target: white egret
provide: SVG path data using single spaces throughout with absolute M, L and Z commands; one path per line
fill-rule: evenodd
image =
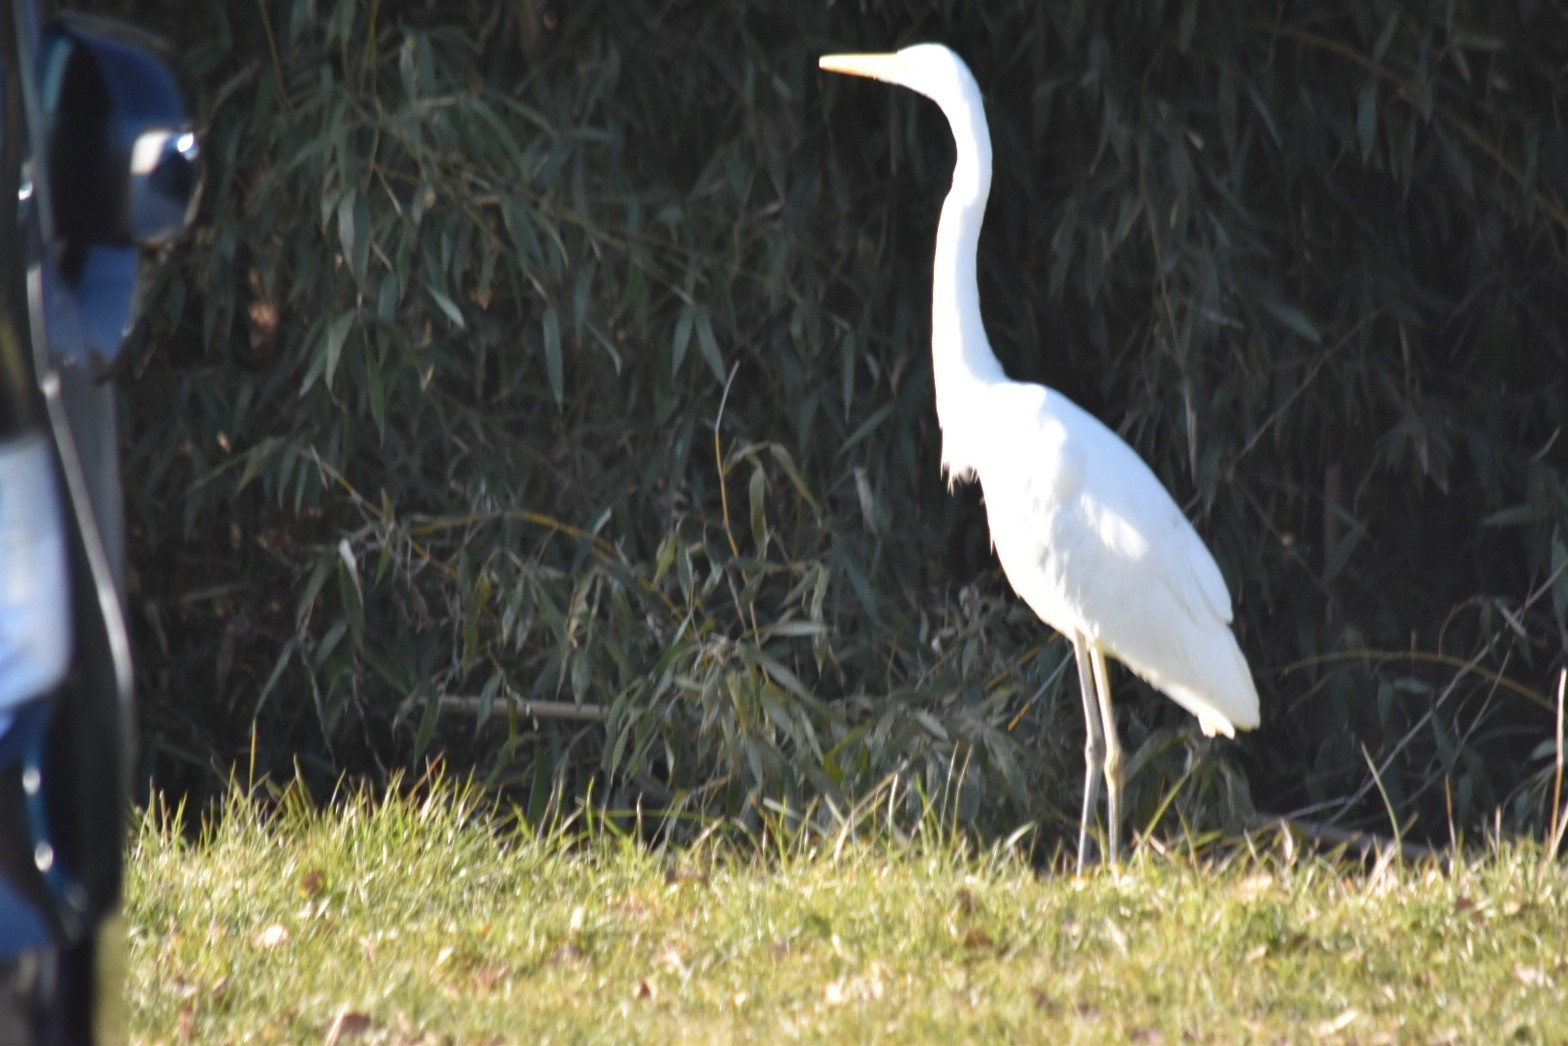
M 941 465 L 950 483 L 979 479 L 993 544 L 1010 585 L 1040 618 L 1073 643 L 1087 727 L 1084 794 L 1077 859 L 1083 869 L 1103 772 L 1107 799 L 1107 856 L 1114 862 L 1118 853 L 1123 757 L 1113 715 L 1106 657 L 1108 653 L 1196 716 L 1204 733 L 1231 735 L 1259 724 L 1259 700 L 1249 668 L 1229 626 L 1233 609 L 1227 586 L 1210 552 L 1151 469 L 1124 440 L 1057 390 L 1008 379 L 988 343 L 980 311 L 975 257 L 992 174 L 990 139 L 980 91 L 967 65 L 945 46 L 923 43 L 889 54 L 828 55 L 819 59 L 821 69 L 902 85 L 934 101 L 948 119 L 956 144 L 956 164 L 937 232 L 934 261 L 932 350 L 937 413 L 942 436 Z

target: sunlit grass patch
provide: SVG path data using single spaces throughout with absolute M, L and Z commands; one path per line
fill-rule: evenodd
M 174 817 L 149 811 L 136 838 L 128 884 L 133 1032 L 138 1041 L 436 1041 L 972 1040 L 984 1037 L 1063 1041 L 1498 1041 L 1562 1041 L 1568 1024 L 1558 1000 L 1568 976 L 1560 945 L 1568 929 L 1568 873 L 1529 844 L 1503 845 L 1452 868 L 1384 862 L 1372 868 L 1255 847 L 1203 858 L 1142 853 L 1121 871 L 1100 870 L 1083 878 L 1037 872 L 1018 849 L 980 850 L 930 824 L 906 838 L 869 826 L 837 838 L 805 832 L 760 842 L 713 833 L 688 848 L 648 848 L 599 821 L 565 819 L 548 831 L 532 830 L 460 785 L 440 783 L 387 799 L 351 794 L 321 810 L 289 793 L 267 805 L 238 792 L 197 843 L 183 838 Z

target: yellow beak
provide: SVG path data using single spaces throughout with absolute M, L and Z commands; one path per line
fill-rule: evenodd
M 886 54 L 838 54 L 819 57 L 819 67 L 824 70 L 887 81 L 895 80 L 894 72 L 899 56 L 893 52 Z

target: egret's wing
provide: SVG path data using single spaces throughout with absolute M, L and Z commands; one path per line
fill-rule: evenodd
M 1211 552 L 1172 498 L 1161 488 L 1169 505 L 1164 519 L 1158 522 L 1165 532 L 1159 542 L 1173 551 L 1167 565 L 1167 582 L 1194 614 L 1201 609 L 1189 598 L 1196 593 L 1202 600 L 1203 608 L 1227 624 L 1233 620 L 1233 607 L 1226 583 Z
M 1015 385 L 992 400 L 996 451 L 979 468 L 993 539 L 1009 581 L 1027 603 L 1053 628 L 1091 640 L 1199 716 L 1206 729 L 1228 731 L 1230 723 L 1254 725 L 1257 701 L 1250 675 L 1228 626 L 1232 610 L 1227 588 L 1212 555 L 1153 472 L 1121 438 L 1061 395 L 1035 386 Z

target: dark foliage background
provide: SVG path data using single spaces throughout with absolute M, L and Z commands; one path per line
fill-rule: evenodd
M 1234 824 L 1255 806 L 1436 836 L 1492 825 L 1537 831 L 1550 816 L 1554 689 L 1568 649 L 1568 269 L 1568 143 L 1563 134 L 1568 30 L 1559 11 L 1533 2 L 1036 4 L 402 0 L 142 1 L 110 4 L 180 39 L 211 116 L 204 224 L 149 295 L 140 358 L 126 381 L 135 607 L 147 772 L 165 788 L 208 790 L 240 766 L 382 776 L 440 753 L 541 806 L 554 789 L 647 808 L 756 818 L 823 799 L 840 811 L 892 772 L 961 821 L 997 831 L 1038 819 L 1051 836 L 1071 828 L 1078 799 L 1081 721 L 1068 649 L 1009 595 L 990 556 L 977 494 L 948 498 L 939 475 L 927 342 L 930 245 L 952 149 L 939 112 L 908 92 L 818 74 L 816 55 L 940 39 L 965 54 L 987 94 L 998 169 L 981 262 L 989 332 L 1012 375 L 1057 385 L 1115 427 L 1154 464 L 1208 538 L 1236 594 L 1237 630 L 1264 694 L 1264 728 L 1235 746 L 1206 746 L 1180 712 L 1121 674 L 1122 735 L 1139 750 L 1132 801 L 1141 823 L 1174 788 L 1167 824 Z

